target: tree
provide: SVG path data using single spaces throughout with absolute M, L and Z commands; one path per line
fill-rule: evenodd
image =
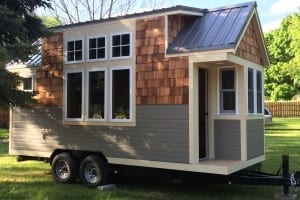
M 105 18 L 109 18 L 116 15 L 120 16 L 121 15 L 125 15 L 131 12 L 135 9 L 145 8 L 147 7 L 152 9 L 156 7 L 161 7 L 165 1 L 161 0 L 145 0 L 141 1 L 133 0 L 98 0 L 100 1 L 94 0 L 53 0 L 53 8 L 50 12 L 50 14 L 66 24 L 71 24 L 86 21 L 99 20 Z
M 45 26 L 48 28 L 49 28 L 57 26 L 62 25 L 62 23 L 57 17 L 51 16 L 40 16 L 40 18 Z
M 37 46 L 32 45 L 37 39 L 49 33 L 48 32 L 41 19 L 34 14 L 34 10 L 39 7 L 50 8 L 50 0 L 34 0 L 30 1 L 14 0 L 0 0 L 0 33 L 1 37 L 0 40 L 0 108 L 5 109 L 12 105 L 24 106 L 28 103 L 32 102 L 32 96 L 35 94 L 20 91 L 16 89 L 19 78 L 18 76 L 9 72 L 4 69 L 5 64 L 14 59 L 27 60 L 29 55 L 31 55 L 37 52 Z
M 277 29 L 265 34 L 265 38 L 266 44 L 269 54 L 271 66 L 265 69 L 265 95 L 269 97 L 273 100 L 290 100 L 296 93 L 300 91 L 300 29 L 299 31 L 300 23 L 300 13 L 294 13 L 283 20 L 280 27 Z

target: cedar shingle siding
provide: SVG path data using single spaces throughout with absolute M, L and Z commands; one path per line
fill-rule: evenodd
M 51 105 L 62 106 L 63 98 L 63 33 L 55 33 L 51 36 L 43 39 L 42 46 L 42 50 L 43 60 L 42 67 L 37 68 L 36 75 L 36 88 L 39 93 L 36 98 L 37 98 L 40 105 L 44 105 L 47 106 Z
M 188 104 L 188 57 L 165 58 L 165 44 L 164 17 L 156 17 L 156 18 L 137 20 L 136 25 L 136 103 L 139 105 L 164 104 Z
M 237 50 L 236 55 L 240 57 L 255 63 L 259 65 L 264 65 L 262 55 L 265 55 L 259 51 L 263 50 L 259 47 L 258 41 L 261 41 L 261 39 L 259 35 L 257 35 L 258 28 L 259 27 L 255 26 L 255 19 L 253 18 L 252 17 L 251 21 L 248 26 Z

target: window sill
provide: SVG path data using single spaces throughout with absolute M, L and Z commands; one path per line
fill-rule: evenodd
M 84 60 L 81 60 L 77 61 L 65 61 L 65 64 L 75 64 L 84 63 Z
M 62 124 L 65 125 L 74 125 L 91 126 L 116 126 L 121 127 L 119 126 L 128 127 L 135 127 L 136 125 L 136 123 L 134 122 L 119 122 L 121 121 L 116 122 L 100 121 L 77 121 L 63 120 Z
M 116 60 L 131 59 L 132 57 L 132 55 L 128 56 L 124 56 L 116 57 L 110 57 L 110 60 L 113 60 L 111 61 Z
M 87 59 L 87 62 L 96 62 L 107 61 L 107 58 L 103 58 L 99 59 Z

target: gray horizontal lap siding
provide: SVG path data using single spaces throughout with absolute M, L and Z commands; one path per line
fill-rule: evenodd
M 263 155 L 264 155 L 264 120 L 262 119 L 257 119 L 253 120 L 247 120 L 247 158 L 250 159 Z
M 39 151 L 52 152 L 55 148 L 94 151 L 100 151 L 109 157 L 136 159 L 147 160 L 183 163 L 188 163 L 189 156 L 188 153 L 188 105 L 149 105 L 145 106 L 139 105 L 136 108 L 136 127 L 119 127 L 97 126 L 62 125 L 62 109 L 55 107 L 43 107 L 31 109 L 26 109 L 14 108 L 13 114 L 12 133 L 12 147 L 16 152 L 29 151 Z
M 240 120 L 214 120 L 214 124 L 215 146 L 215 158 L 218 159 L 241 160 L 241 137 Z

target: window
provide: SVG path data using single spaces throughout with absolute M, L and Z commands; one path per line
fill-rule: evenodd
M 254 114 L 257 113 L 261 114 L 262 112 L 263 95 L 262 86 L 262 72 L 260 71 L 249 68 L 248 69 L 248 113 Z
M 111 70 L 111 119 L 113 120 L 126 121 L 131 120 L 132 110 L 131 112 L 132 107 L 131 104 L 132 99 L 131 94 L 132 89 L 131 86 L 131 69 L 129 68 L 116 68 Z
M 88 74 L 88 119 L 99 120 L 105 120 L 106 113 L 105 112 L 105 84 L 105 70 L 101 70 L 97 69 L 99 70 L 89 71 Z
M 30 78 L 22 78 L 18 83 L 18 88 L 21 90 L 30 92 L 33 91 L 34 78 L 32 77 L 28 77 Z
M 256 73 L 256 83 L 257 91 L 256 89 L 257 99 L 257 113 L 262 113 L 262 72 L 258 71 Z
M 112 58 L 122 58 L 130 57 L 131 55 L 131 37 L 130 33 L 126 33 L 122 34 L 113 34 L 111 37 L 111 54 Z
M 106 37 L 104 36 L 100 36 L 102 37 L 93 37 L 89 38 L 88 43 L 89 41 L 88 52 L 88 59 L 92 61 L 97 60 L 104 60 L 106 57 Z
M 67 72 L 66 77 L 67 81 L 67 85 L 66 89 L 67 91 L 66 104 L 66 117 L 70 119 L 81 119 L 82 117 L 82 77 L 82 72 Z
M 235 79 L 235 69 L 231 68 L 222 68 L 220 71 L 220 112 L 223 113 L 235 113 L 236 111 L 236 98 Z
M 67 41 L 67 63 L 72 63 L 79 62 L 83 60 L 83 40 L 74 40 L 72 41 Z
M 254 113 L 254 83 L 253 78 L 254 74 L 253 69 L 248 68 L 248 113 Z

